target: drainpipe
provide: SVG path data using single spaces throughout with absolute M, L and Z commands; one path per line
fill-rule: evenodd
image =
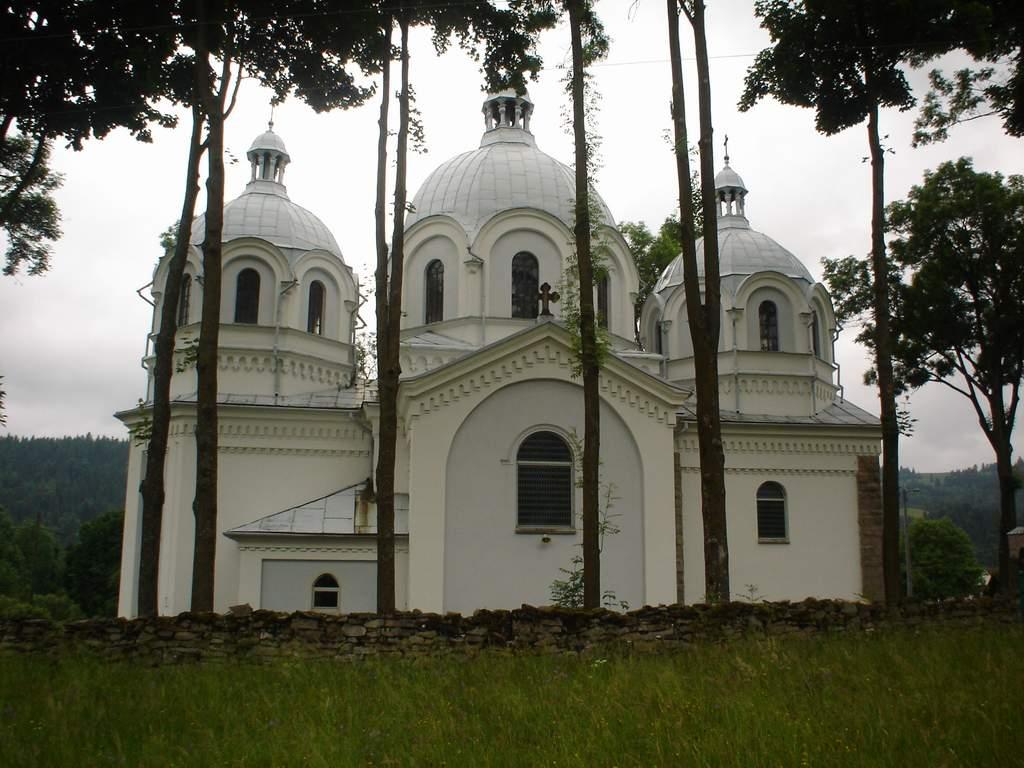
M 279 337 L 281 321 L 282 299 L 285 294 L 299 283 L 294 279 L 282 284 L 283 286 L 278 295 L 275 310 L 275 325 L 273 346 L 272 353 L 273 377 L 274 399 L 274 405 L 278 404 L 280 380 Z
M 739 384 L 738 361 L 738 345 L 736 332 L 737 326 L 737 312 L 734 308 L 729 310 L 731 322 L 732 344 L 733 370 L 734 406 L 736 414 L 740 412 L 740 395 Z
M 471 247 L 467 247 L 467 253 L 475 262 L 480 275 L 480 299 L 481 303 L 480 307 L 481 317 L 481 347 L 486 345 L 487 341 L 487 319 L 486 310 L 487 292 L 486 277 L 484 269 L 484 260 L 472 251 Z
M 840 401 L 845 399 L 844 388 L 841 383 L 841 367 L 835 356 L 835 344 L 837 341 L 841 327 L 837 324 L 833 330 L 831 337 L 832 357 L 832 363 L 836 370 L 836 385 L 839 392 Z

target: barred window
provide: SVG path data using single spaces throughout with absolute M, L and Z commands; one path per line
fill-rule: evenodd
M 258 272 L 251 268 L 245 268 L 238 274 L 236 285 L 236 295 L 234 323 L 257 324 L 259 316 L 260 277 Z
M 571 528 L 573 524 L 572 506 L 573 494 L 573 467 L 571 451 L 565 441 L 553 432 L 541 431 L 532 434 L 523 441 L 517 455 L 517 526 L 521 528 Z
M 340 606 L 340 588 L 338 582 L 332 574 L 322 574 L 314 581 L 312 593 L 312 608 L 320 610 L 337 610 Z
M 185 274 L 182 279 L 180 290 L 176 327 L 181 327 L 188 324 L 189 320 L 192 279 L 191 275 Z
M 758 540 L 763 541 L 770 541 L 783 542 L 788 540 L 785 490 L 779 483 L 770 481 L 762 484 L 758 489 L 756 499 Z
M 818 314 L 816 311 L 812 311 L 812 322 L 811 326 L 812 340 L 812 350 L 815 357 L 821 358 L 820 327 Z
M 512 280 L 511 313 L 513 318 L 534 318 L 538 317 L 539 272 L 538 261 L 533 254 L 526 252 L 519 252 L 512 259 Z
M 597 320 L 599 327 L 606 329 L 609 327 L 609 278 L 607 274 L 603 274 L 598 280 L 597 285 Z
M 323 335 L 323 328 L 325 305 L 325 289 L 323 283 L 317 280 L 313 280 L 309 286 L 308 301 L 307 332 L 318 335 Z
M 443 320 L 444 291 L 444 265 L 440 260 L 434 259 L 427 265 L 425 273 L 425 323 L 435 323 Z
M 759 307 L 760 347 L 762 351 L 779 351 L 778 313 L 775 303 L 771 301 L 763 301 Z

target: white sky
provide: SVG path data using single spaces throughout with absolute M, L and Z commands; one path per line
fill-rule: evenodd
M 189 128 L 185 118 L 176 131 L 156 129 L 154 144 L 139 144 L 122 130 L 79 151 L 57 150 L 53 165 L 67 177 L 57 196 L 65 236 L 55 245 L 51 269 L 44 277 L 0 277 L 0 358 L 9 434 L 51 436 L 86 433 L 125 436 L 113 412 L 133 406 L 144 391 L 144 373 L 140 366 L 152 310 L 134 291 L 148 283 L 159 254 L 158 235 L 179 216 Z M 765 101 L 744 115 L 736 107 L 752 57 L 769 43 L 747 0 L 722 0 L 709 4 L 708 23 L 717 168 L 721 166 L 721 138 L 729 134 L 731 164 L 748 186 L 747 213 L 752 225 L 795 253 L 820 280 L 822 259 L 869 251 L 870 185 L 866 128 L 860 125 L 828 139 L 815 132 L 812 112 Z M 678 195 L 669 143 L 669 77 L 664 4 L 650 0 L 604 0 L 597 5 L 613 40 L 609 59 L 593 69 L 602 98 L 600 120 L 603 166 L 596 185 L 618 221 L 645 221 L 654 230 L 673 209 Z M 315 212 L 335 234 L 349 264 L 363 276 L 372 270 L 377 101 L 353 111 L 317 115 L 294 99 L 277 109 L 274 122 L 293 159 L 285 177 L 291 199 Z M 429 153 L 410 157 L 409 198 L 433 168 L 454 154 L 476 147 L 482 130 L 480 77 L 476 65 L 457 49 L 436 58 L 425 34 L 415 35 L 411 72 L 426 130 Z M 882 116 L 883 133 L 887 135 L 886 202 L 901 198 L 931 167 L 961 156 L 973 156 L 976 169 L 1007 174 L 1024 172 L 1022 142 L 1004 136 L 996 119 L 985 119 L 957 128 L 946 143 L 916 150 L 909 147 L 914 113 L 889 111 Z M 937 384 L 913 394 L 909 405 L 917 421 L 915 436 L 901 442 L 901 464 L 923 471 L 939 471 L 994 460 L 968 401 Z M 563 91 L 560 83 L 569 54 L 569 32 L 563 25 L 543 38 L 544 73 L 529 89 L 536 108 L 531 126 L 541 149 L 564 162 L 572 162 L 572 140 L 562 127 Z M 228 167 L 226 198 L 241 194 L 249 174 L 244 152 L 268 120 L 269 96 L 249 81 L 226 128 L 226 148 L 238 162 Z M 877 414 L 877 393 L 861 383 L 867 359 L 851 328 L 841 336 L 837 352 L 847 399 Z M 695 66 L 690 58 L 685 64 L 690 138 L 697 138 Z M 925 92 L 925 71 L 909 73 L 919 96 Z M 692 42 L 683 22 L 684 56 L 692 57 Z

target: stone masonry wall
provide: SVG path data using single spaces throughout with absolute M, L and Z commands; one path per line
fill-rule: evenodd
M 83 654 L 110 660 L 129 660 L 156 665 L 188 661 L 221 662 L 229 660 L 268 661 L 277 658 L 297 658 L 351 660 L 373 656 L 421 657 L 451 654 L 472 655 L 486 649 L 520 653 L 667 652 L 696 643 L 720 643 L 744 637 L 849 633 L 933 625 L 966 626 L 1009 624 L 1017 620 L 1014 603 L 985 598 L 887 608 L 881 605 L 815 600 L 792 603 L 735 603 L 719 605 L 649 607 L 627 613 L 529 607 L 508 611 L 479 611 L 469 617 L 411 612 L 383 618 L 372 614 L 337 615 L 240 610 L 237 615 L 193 614 L 137 620 L 103 619 L 56 624 L 45 620 L 0 620 L 0 653 Z

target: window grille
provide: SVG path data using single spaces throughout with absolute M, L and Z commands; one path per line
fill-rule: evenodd
M 573 492 L 573 468 L 571 451 L 565 441 L 559 436 L 551 432 L 542 431 L 532 434 L 523 441 L 517 455 L 517 526 L 521 528 L 571 528 L 573 524 L 572 510 Z
M 760 339 L 760 347 L 762 351 L 779 351 L 778 315 L 777 308 L 774 302 L 770 301 L 764 301 L 760 304 L 759 311 Z
M 180 291 L 178 309 L 177 319 L 176 323 L 179 328 L 188 324 L 189 320 L 190 304 L 190 298 L 192 283 L 192 276 L 185 274 L 182 280 Z
M 444 265 L 440 260 L 434 259 L 427 265 L 425 275 L 425 324 L 443 321 L 444 289 Z
M 236 285 L 236 298 L 234 323 L 257 324 L 259 316 L 260 277 L 258 272 L 251 268 L 245 268 L 238 274 Z
M 762 484 L 758 489 L 756 499 L 758 539 L 762 541 L 784 541 L 788 540 L 786 512 L 786 497 L 784 488 L 778 483 L 769 481 Z
M 309 286 L 308 304 L 307 332 L 318 335 L 323 335 L 323 328 L 325 304 L 325 289 L 322 282 L 315 280 Z
M 519 252 L 512 259 L 512 318 L 534 318 L 538 317 L 539 272 L 538 261 L 533 254 L 526 252 Z
M 597 321 L 600 327 L 606 329 L 609 327 L 609 276 L 606 274 L 600 277 L 597 284 Z
M 312 593 L 312 606 L 314 609 L 327 610 L 337 610 L 340 606 L 340 588 L 338 582 L 332 574 L 322 574 L 314 581 Z

